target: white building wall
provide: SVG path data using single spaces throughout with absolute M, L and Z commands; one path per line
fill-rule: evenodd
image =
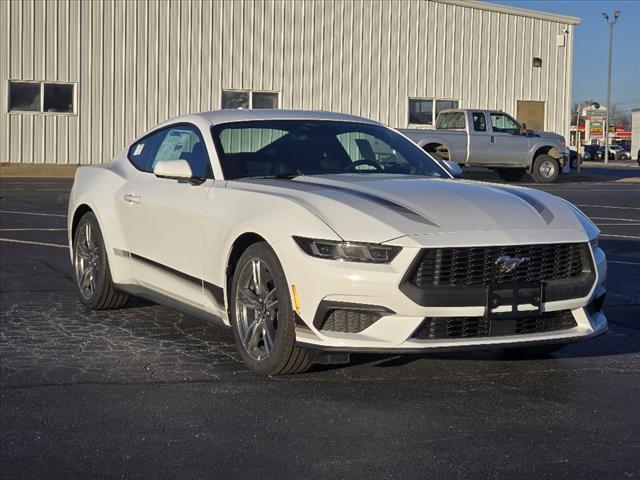
M 545 101 L 545 128 L 568 136 L 570 116 L 573 19 L 460 0 L 376 2 L 343 0 L 329 1 L 147 1 L 128 2 L 51 0 L 12 0 L 0 3 L 0 77 L 4 94 L 0 96 L 0 162 L 76 164 L 99 163 L 110 160 L 126 143 L 156 123 L 179 114 L 220 108 L 221 89 L 267 90 L 280 92 L 281 108 L 324 109 L 367 116 L 399 128 L 408 127 L 408 97 L 458 99 L 460 107 L 499 109 L 515 114 L 518 99 Z M 75 114 L 8 113 L 7 80 L 77 81 Z M 532 68 L 532 57 L 542 57 L 542 68 Z
M 640 162 L 640 157 L 638 157 L 638 153 L 640 150 L 640 108 L 632 109 L 632 128 L 631 151 L 631 157 L 636 159 Z

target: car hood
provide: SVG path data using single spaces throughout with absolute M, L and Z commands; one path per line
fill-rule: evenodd
M 300 176 L 292 180 L 268 179 L 232 182 L 236 187 L 286 197 L 313 212 L 325 222 L 344 240 L 409 245 L 466 243 L 483 244 L 495 244 L 585 241 L 596 233 L 584 231 L 593 225 L 578 210 L 563 199 L 532 189 L 479 182 L 400 175 L 356 174 Z M 304 235 L 304 230 L 294 234 Z
M 530 131 L 532 130 L 528 131 L 535 136 L 553 139 L 559 141 L 559 142 L 564 140 L 563 136 L 554 132 L 540 131 Z

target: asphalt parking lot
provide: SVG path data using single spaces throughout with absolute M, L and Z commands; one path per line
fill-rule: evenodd
M 85 312 L 76 298 L 66 242 L 66 208 L 71 179 L 0 178 L 0 427 L 0 477 L 5 478 L 331 478 L 640 478 L 640 167 L 584 169 L 587 176 L 579 181 L 566 180 L 541 188 L 576 203 L 602 230 L 601 244 L 609 257 L 608 297 L 605 307 L 611 327 L 606 335 L 567 347 L 549 358 L 513 360 L 488 352 L 400 356 L 355 355 L 348 366 L 317 367 L 305 375 L 264 379 L 249 372 L 237 358 L 230 333 L 160 306 L 139 302 L 119 311 Z M 478 173 L 469 177 L 495 181 L 491 174 Z

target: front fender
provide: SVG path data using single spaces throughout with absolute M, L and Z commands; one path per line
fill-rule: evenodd
M 558 159 L 558 160 L 562 158 L 562 154 L 563 148 L 559 143 L 551 141 L 543 138 L 538 140 L 534 142 L 530 148 L 527 160 L 528 165 L 532 165 L 539 151 L 543 150 L 554 158 Z
M 264 192 L 241 190 L 215 185 L 210 191 L 203 211 L 203 235 L 205 248 L 204 261 L 204 271 L 205 281 L 222 287 L 226 284 L 227 267 L 233 246 L 237 239 L 244 234 L 251 233 L 258 235 L 271 245 L 294 235 L 335 240 L 341 240 L 340 236 L 333 230 L 317 215 L 294 199 Z

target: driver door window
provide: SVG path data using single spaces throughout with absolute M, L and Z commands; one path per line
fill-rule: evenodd
M 494 133 L 507 133 L 513 135 L 518 135 L 520 131 L 520 125 L 508 116 L 509 115 L 494 113 L 490 113 L 492 128 Z

